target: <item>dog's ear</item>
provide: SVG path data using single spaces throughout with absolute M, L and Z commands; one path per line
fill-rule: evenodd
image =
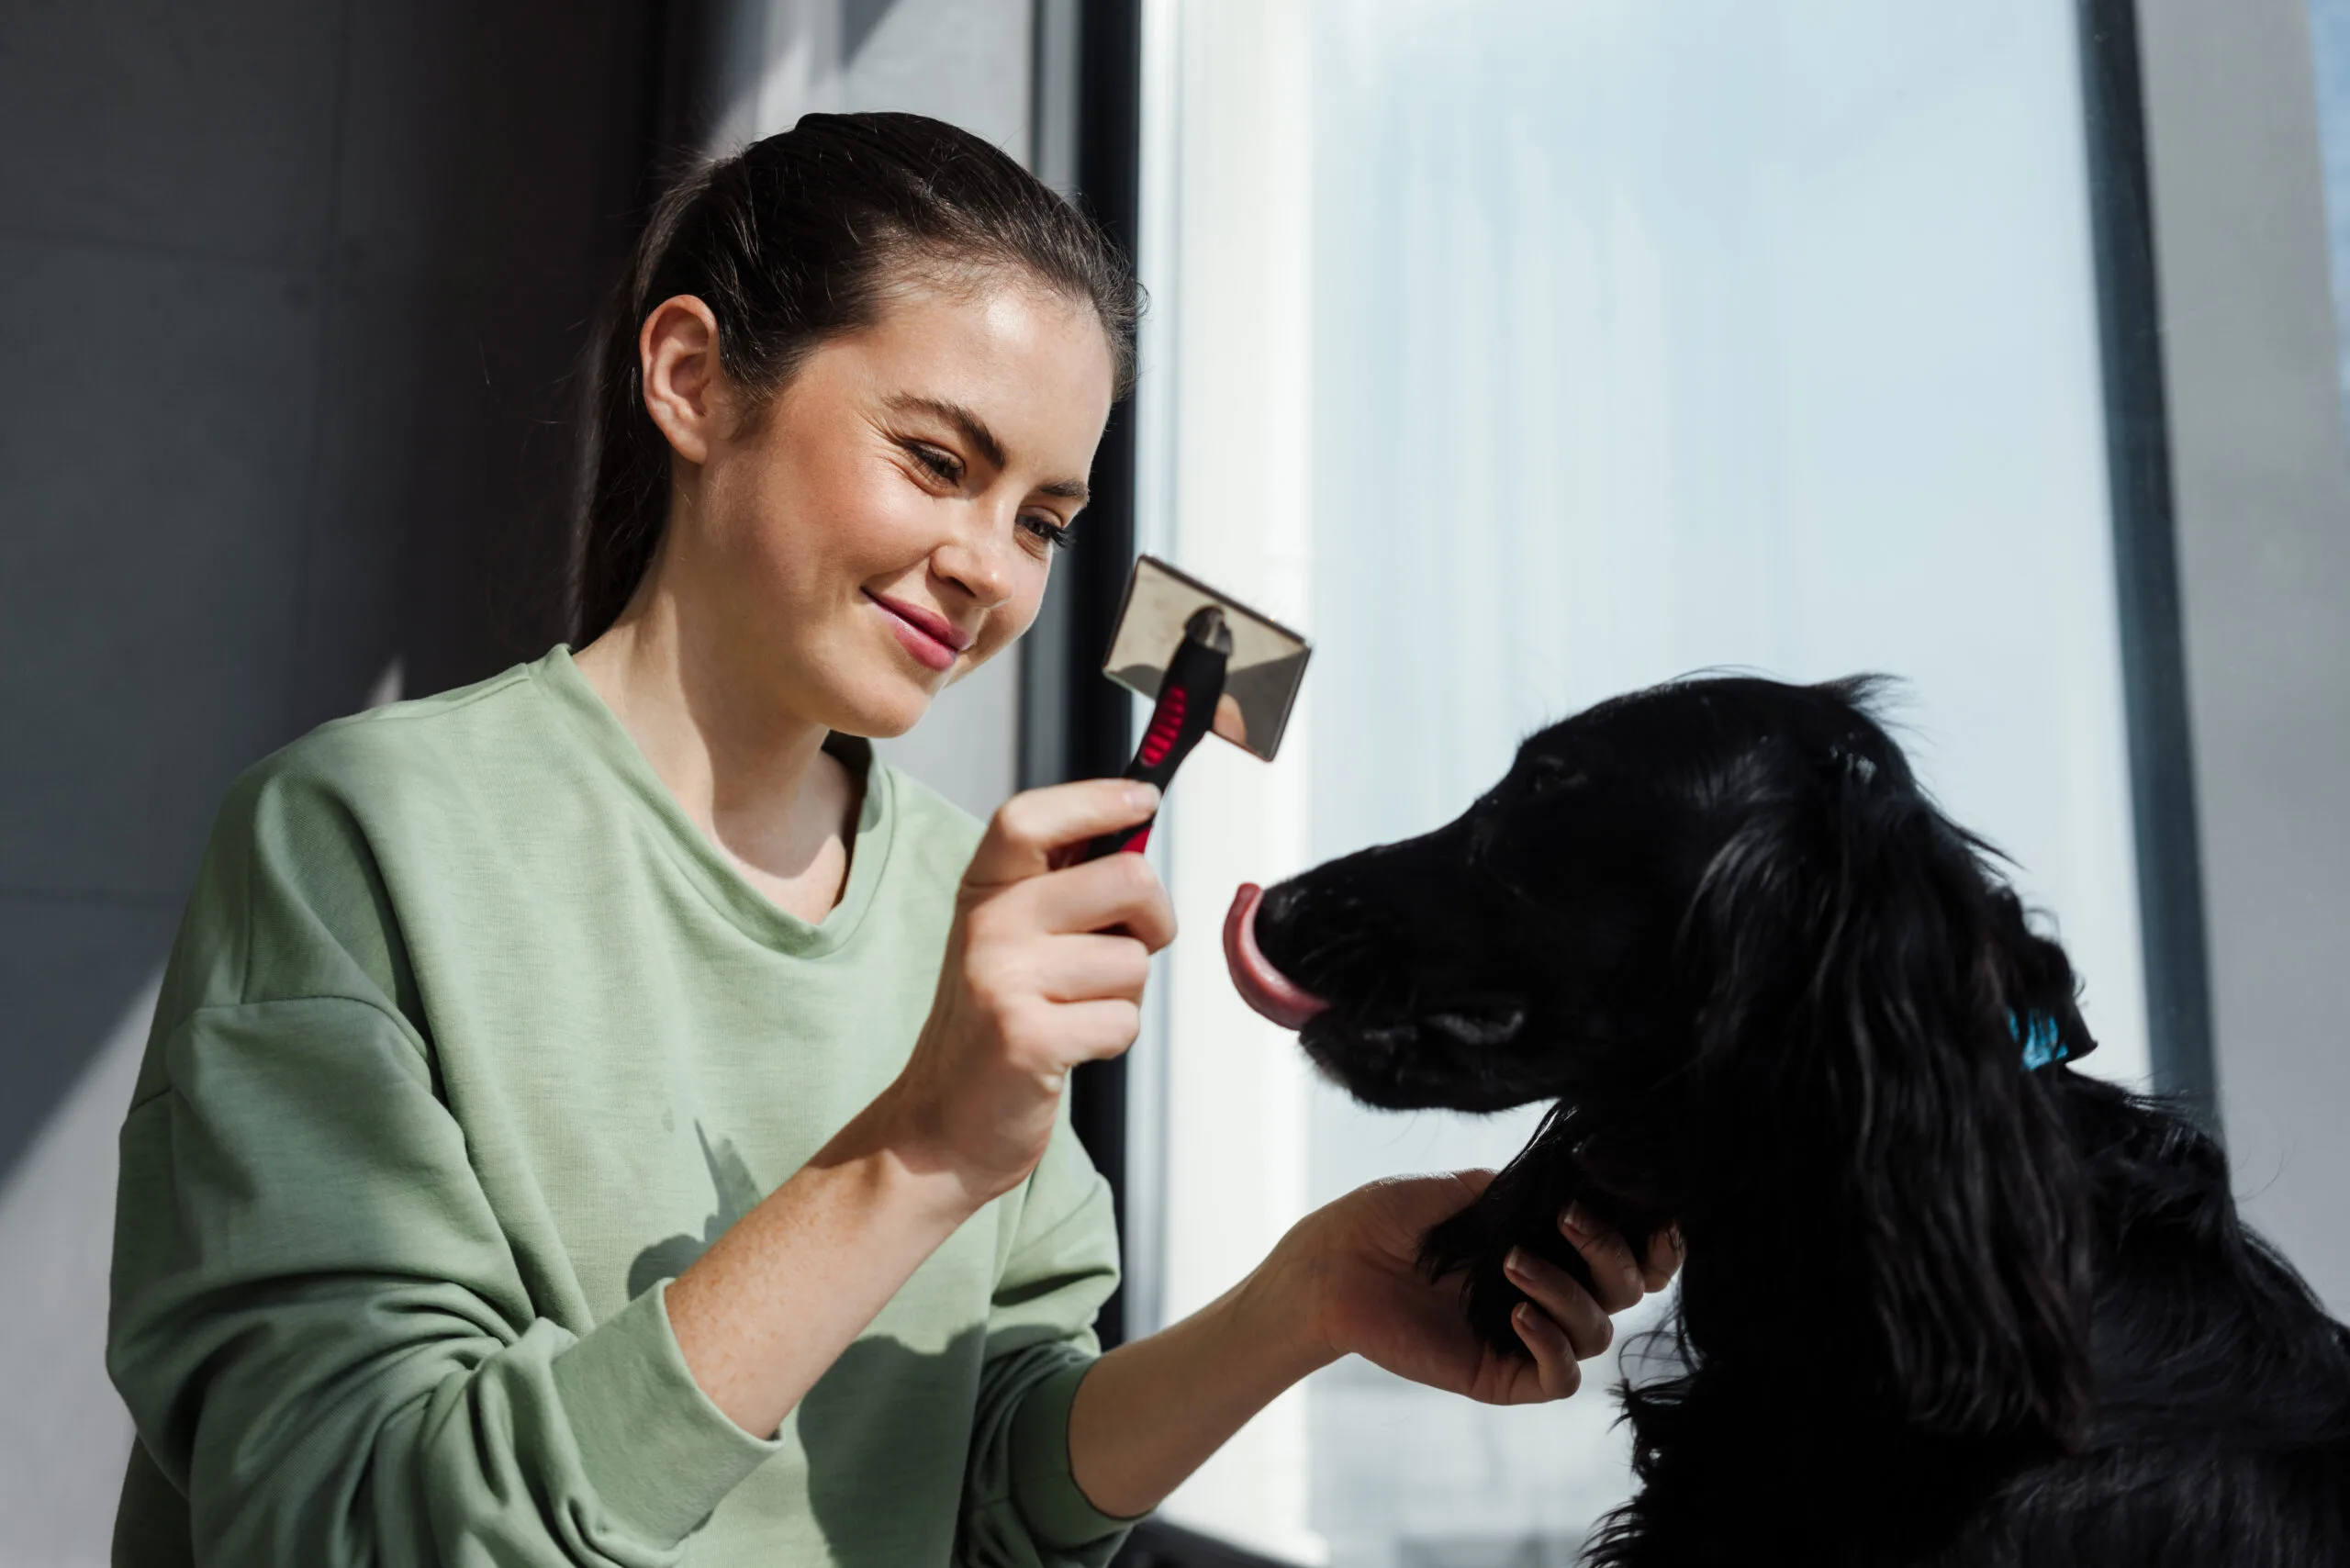
M 1790 1280 L 1812 1278 L 1806 1314 L 1822 1359 L 1913 1429 L 1957 1437 L 2001 1436 L 2075 1449 L 2084 1439 L 2088 1410 L 2087 1195 L 2046 1076 L 2027 1072 L 2018 1024 L 2040 1016 L 2085 1043 L 2061 950 L 2026 930 L 2014 897 L 1988 875 L 1976 845 L 1945 822 L 1908 781 L 1857 768 L 1819 799 L 1752 818 L 1709 867 L 1686 933 L 1711 991 L 1699 1023 L 1699 1068 L 1718 1114 L 1696 1132 L 1711 1160 L 1736 1160 L 1734 1204 L 1752 1211 L 1722 1221 L 1779 1238 Z

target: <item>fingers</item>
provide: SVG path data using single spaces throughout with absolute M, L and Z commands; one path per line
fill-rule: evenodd
M 1067 933 L 985 942 L 967 956 L 955 1016 L 981 1021 L 976 1037 L 987 1056 L 1035 1068 L 1055 1063 L 1060 1068 L 1124 1052 L 1138 1035 L 1141 1002 L 1149 976 L 1149 955 L 1139 939 L 1108 933 Z M 1006 916 L 1000 923 L 1017 928 L 1018 918 Z
M 1126 935 L 1102 934 L 1062 936 L 1045 947 L 1035 980 L 1045 999 L 1058 1003 L 1115 999 L 1139 1004 L 1149 975 L 1149 954 L 1141 942 Z
M 1574 1393 L 1580 1384 L 1580 1371 L 1567 1337 L 1556 1324 L 1528 1304 L 1521 1301 L 1512 1313 L 1512 1325 L 1535 1362 L 1539 1400 L 1561 1399 Z M 1521 1388 L 1512 1393 L 1528 1393 Z
M 1059 1010 L 1062 1034 L 1070 1062 L 1114 1058 L 1124 1053 L 1138 1036 L 1141 1014 L 1138 1003 L 1123 999 L 1104 999 L 1067 1003 Z
M 1569 1347 L 1572 1360 L 1582 1361 L 1603 1353 L 1612 1342 L 1613 1326 L 1607 1314 L 1583 1285 L 1563 1270 L 1525 1249 L 1514 1249 L 1505 1260 L 1504 1273 L 1529 1300 Z
M 1028 911 L 1039 927 L 1050 933 L 1087 933 L 1120 929 L 1143 943 L 1147 951 L 1157 951 L 1172 940 L 1177 926 L 1172 905 L 1154 868 L 1140 855 L 1119 853 L 1038 877 L 1014 895 L 1032 902 Z
M 1628 1244 L 1614 1228 L 1597 1220 L 1582 1204 L 1571 1204 L 1559 1219 L 1560 1231 L 1583 1257 L 1590 1269 L 1597 1304 L 1608 1313 L 1622 1311 L 1641 1300 L 1647 1289 L 1641 1266 L 1636 1261 Z
M 1054 850 L 1146 821 L 1158 810 L 1158 791 L 1148 784 L 1116 778 L 1084 780 L 1024 791 L 1006 801 L 995 813 L 965 876 L 967 889 L 996 888 L 1047 871 Z

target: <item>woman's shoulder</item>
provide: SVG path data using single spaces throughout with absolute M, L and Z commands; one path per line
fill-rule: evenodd
M 479 682 L 424 698 L 386 703 L 326 722 L 253 765 L 241 778 L 229 799 L 321 795 L 351 801 L 409 795 L 419 787 L 458 783 L 478 769 L 528 768 L 545 750 L 546 728 L 536 689 L 543 660 L 517 665 Z
M 472 686 L 416 701 L 398 702 L 328 722 L 250 767 L 229 790 L 217 816 L 184 917 L 165 989 L 164 1012 L 292 994 L 349 994 L 364 980 L 370 991 L 396 995 L 404 964 L 386 881 L 386 866 L 426 840 L 463 834 L 476 799 L 504 778 L 520 783 L 545 767 L 545 721 L 531 693 L 533 666 L 524 664 Z

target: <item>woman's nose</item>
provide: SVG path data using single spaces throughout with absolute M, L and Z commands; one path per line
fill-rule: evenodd
M 1017 520 L 990 519 L 987 523 L 942 545 L 933 554 L 933 570 L 961 586 L 980 607 L 993 609 L 1012 597 L 1013 578 L 1011 553 L 1019 547 L 1013 537 Z

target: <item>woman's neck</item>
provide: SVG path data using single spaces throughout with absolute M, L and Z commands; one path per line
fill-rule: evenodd
M 688 815 L 759 890 L 789 913 L 815 924 L 838 902 L 845 883 L 862 781 L 822 748 L 829 732 L 823 726 L 782 710 L 748 673 L 733 667 L 723 640 L 694 636 L 673 599 L 656 590 L 642 594 L 613 626 L 576 655 L 576 664 Z

